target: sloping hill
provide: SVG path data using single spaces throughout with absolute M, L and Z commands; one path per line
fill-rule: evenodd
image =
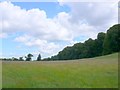
M 118 86 L 118 53 L 113 54 L 95 58 L 87 59 L 76 60 L 64 61 L 48 61 L 34 62 L 36 61 L 30 62 L 17 62 L 11 61 L 3 62 L 3 83 L 2 83 L 4 88 L 29 88 L 27 87 L 32 88 L 117 88 Z

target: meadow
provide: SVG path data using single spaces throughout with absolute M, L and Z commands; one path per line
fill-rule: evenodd
M 94 58 L 90 58 L 77 60 L 57 61 L 33 61 L 29 62 L 25 61 L 3 61 L 2 64 L 2 87 L 5 88 L 118 88 L 118 53 L 116 53 L 114 54 L 108 55 Z
M 2 61 L 0 59 L 0 89 L 2 89 Z

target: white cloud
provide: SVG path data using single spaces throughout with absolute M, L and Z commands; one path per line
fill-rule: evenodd
M 31 34 L 35 36 L 38 36 L 39 38 L 51 40 L 69 40 L 70 36 L 68 31 L 67 28 L 63 27 L 59 22 L 53 19 L 47 18 L 45 11 L 38 9 L 32 9 L 27 11 L 17 6 L 14 6 L 12 3 L 2 2 L 0 5 L 1 10 L 0 11 L 1 16 L 3 13 L 3 25 L 4 29 L 3 32 L 11 33 L 18 32 L 22 32 Z M 63 18 L 62 15 L 61 18 Z M 60 17 L 59 18 L 60 20 Z M 54 38 L 55 37 L 57 38 Z
M 44 56 L 48 55 L 50 56 L 54 54 L 55 54 L 62 49 L 67 45 L 72 45 L 77 42 L 78 42 L 76 38 L 82 38 L 82 37 L 86 38 L 86 39 L 90 37 L 92 38 L 96 38 L 97 33 L 104 30 L 108 29 L 109 26 L 110 28 L 110 24 L 112 25 L 116 23 L 117 14 L 117 10 L 115 7 L 116 3 L 115 5 L 110 3 L 81 3 L 65 2 L 59 3 L 63 5 L 68 5 L 71 9 L 72 10 L 68 13 L 64 12 L 60 12 L 55 16 L 52 18 L 48 18 L 46 12 L 43 10 L 37 9 L 39 8 L 28 10 L 22 9 L 18 6 L 16 6 L 9 2 L 1 2 L 0 5 L 0 15 L 2 15 L 2 17 L 0 20 L 1 21 L 2 21 L 3 18 L 3 22 L 1 22 L 0 22 L 1 27 L 3 26 L 2 34 L 0 34 L 0 38 L 2 37 L 6 37 L 6 36 L 11 34 L 12 33 L 16 34 L 17 33 L 22 33 L 21 36 L 16 37 L 14 41 L 16 42 L 20 42 L 27 46 L 32 47 L 38 47 L 39 51 L 44 54 Z M 67 42 L 67 44 L 62 44 L 59 42 Z
M 24 35 L 24 36 L 17 37 L 16 36 L 15 41 L 22 42 L 23 42 L 23 43 L 28 41 L 30 38 L 28 35 Z
M 113 19 L 116 23 L 117 21 L 117 14 L 118 12 L 117 7 L 118 9 L 117 4 L 119 3 L 115 2 L 116 3 L 111 2 L 113 3 L 109 2 L 110 3 L 101 2 L 97 3 L 99 2 L 83 2 L 79 3 L 71 2 L 62 2 L 62 5 L 69 5 L 67 6 L 71 7 L 72 10 L 70 14 L 72 15 L 72 19 L 71 19 L 72 21 L 77 23 L 82 20 L 83 21 L 89 23 L 90 25 L 99 26 L 107 25 L 112 21 L 113 24 Z
M 118 22 L 120 25 L 120 1 L 118 4 Z
M 57 53 L 57 50 L 60 50 L 61 47 L 59 47 L 61 46 L 52 42 L 48 42 L 47 40 L 42 40 L 31 36 L 25 35 L 21 36 L 17 37 L 16 36 L 15 41 L 23 43 L 27 46 L 32 47 L 38 47 L 38 51 L 36 52 L 40 51 L 39 52 L 49 55 L 47 56 L 53 55 Z M 35 53 L 35 52 L 34 51 L 34 53 Z

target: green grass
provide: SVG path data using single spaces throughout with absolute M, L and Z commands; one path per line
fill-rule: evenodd
M 118 86 L 118 53 L 117 53 L 109 55 L 98 57 L 97 58 L 85 59 L 78 60 L 62 61 L 50 61 L 32 62 L 14 62 L 16 61 L 10 62 L 3 62 L 3 80 L 2 82 L 3 88 L 45 88 L 117 88 Z
M 2 89 L 2 63 L 0 59 L 0 89 Z

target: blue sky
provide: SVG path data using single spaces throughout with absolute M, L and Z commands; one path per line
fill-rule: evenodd
M 91 38 L 95 39 L 98 32 L 106 32 L 107 29 L 111 26 L 117 23 L 117 17 L 118 19 L 117 12 L 117 3 L 94 3 L 88 2 L 84 3 L 78 2 L 80 3 L 66 2 L 11 2 L 1 2 L 0 11 L 0 15 L 2 15 L 2 19 L 0 19 L 0 24 L 2 29 L 0 35 L 0 42 L 2 42 L 2 44 L 0 44 L 0 48 L 1 54 L 0 52 L 0 57 L 17 57 L 23 56 L 23 57 L 29 53 L 33 53 L 34 57 L 33 59 L 36 59 L 39 52 L 42 56 L 42 58 L 49 57 L 56 54 L 60 51 L 65 47 L 67 46 L 71 46 L 76 43 L 79 42 L 84 42 L 86 39 Z
M 23 9 L 29 10 L 34 8 L 38 8 L 45 11 L 47 14 L 48 18 L 52 18 L 53 17 L 58 13 L 64 11 L 65 12 L 69 12 L 70 10 L 70 8 L 68 6 L 64 5 L 65 6 L 60 6 L 58 2 L 13 2 L 14 5 L 18 5 L 19 6 Z

